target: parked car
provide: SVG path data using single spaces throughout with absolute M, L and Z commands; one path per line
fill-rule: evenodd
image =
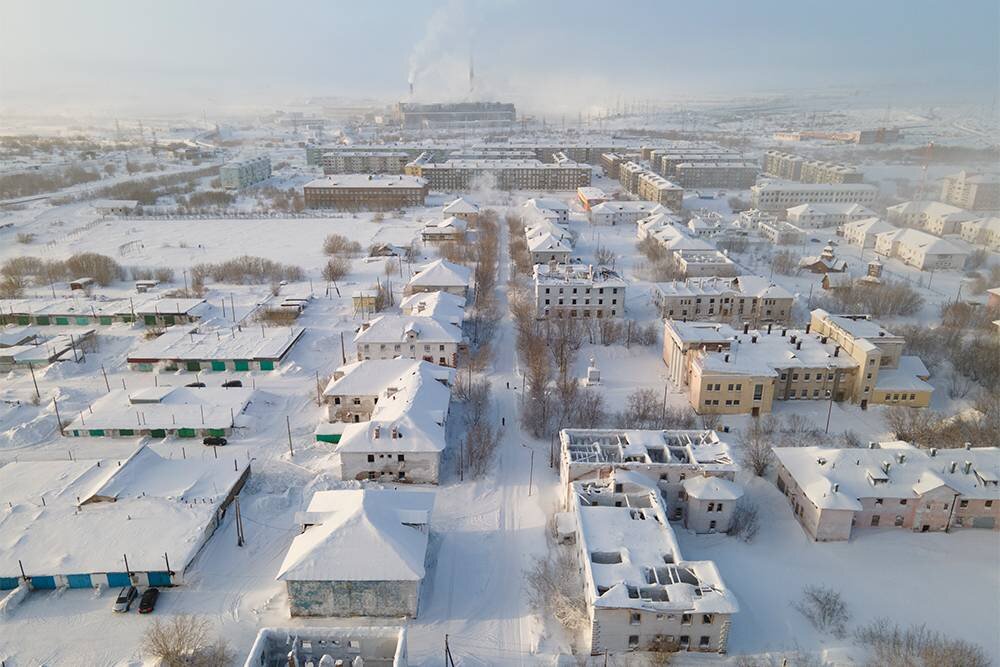
M 157 599 L 158 599 L 159 591 L 157 587 L 152 587 L 145 590 L 141 597 L 138 610 L 140 614 L 150 613 L 154 610 Z
M 222 384 L 222 388 L 226 388 L 243 387 L 243 384 L 241 380 L 230 380 Z
M 203 382 L 193 382 L 185 385 L 185 387 L 196 388 L 203 388 L 207 385 Z
M 114 604 L 113 611 L 118 612 L 125 612 L 129 611 L 131 605 L 137 596 L 137 589 L 132 585 L 122 588 L 117 597 Z
M 223 437 L 209 436 L 203 439 L 203 444 L 207 446 L 223 446 L 227 445 L 227 439 Z

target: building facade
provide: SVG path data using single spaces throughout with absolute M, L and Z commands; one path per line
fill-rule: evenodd
M 223 187 L 227 189 L 242 189 L 269 179 L 271 175 L 271 164 L 270 157 L 266 155 L 227 163 L 220 167 L 220 179 Z
M 619 274 L 608 268 L 574 264 L 535 264 L 534 269 L 534 285 L 537 317 L 597 319 L 624 317 L 625 312 L 625 301 L 626 283 Z
M 429 188 L 427 181 L 419 177 L 396 175 L 348 174 L 317 179 L 303 186 L 305 206 L 312 209 L 325 208 L 384 210 L 413 206 L 422 206 L 428 194 Z
M 803 204 L 823 204 L 828 203 L 869 205 L 876 200 L 879 190 L 876 186 L 862 183 L 850 184 L 809 184 L 784 181 L 764 180 L 751 187 L 751 207 L 768 212 L 783 212 L 789 208 Z

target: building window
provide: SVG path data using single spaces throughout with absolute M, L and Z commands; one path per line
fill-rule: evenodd
M 964 508 L 968 507 L 968 500 L 961 500 L 960 503 L 960 508 Z
M 883 499 L 881 498 L 876 498 L 874 503 L 876 506 L 884 504 L 883 503 Z
M 398 454 L 397 457 L 397 461 L 400 462 L 404 462 L 405 460 L 405 455 L 403 454 Z
M 710 643 L 710 636 L 700 636 L 699 647 L 700 648 L 704 649 L 709 647 Z
M 682 614 L 681 625 L 691 625 L 692 621 L 692 614 L 688 613 Z
M 637 648 L 639 644 L 639 639 L 638 635 L 630 635 L 628 639 L 628 643 L 629 649 L 633 650 Z
M 898 527 L 903 525 L 903 516 L 899 515 L 896 515 L 894 523 L 895 526 Z
M 375 458 L 373 454 L 369 454 L 368 456 L 367 454 L 367 461 L 370 462 L 374 462 L 375 460 Z
M 632 612 L 630 615 L 630 625 L 641 625 L 641 613 L 636 612 Z
M 880 519 L 880 515 L 873 515 L 871 521 L 871 527 L 875 527 L 879 526 Z

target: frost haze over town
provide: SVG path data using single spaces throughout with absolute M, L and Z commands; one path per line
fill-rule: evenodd
M 1000 6 L 993 2 L 696 3 L 443 0 L 386 3 L 0 0 L 0 667 L 441 667 L 493 665 L 796 667 L 983 667 L 1000 662 Z

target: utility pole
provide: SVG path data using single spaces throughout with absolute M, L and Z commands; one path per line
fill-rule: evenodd
M 108 393 L 110 393 L 110 386 L 108 378 L 105 367 L 104 367 L 102 363 L 101 368 L 102 374 L 105 382 Z
M 236 516 L 235 518 L 235 522 L 237 534 L 237 545 L 240 547 L 244 546 L 245 542 L 244 538 L 241 514 L 240 509 L 239 499 L 238 495 L 234 499 Z
M 342 355 L 342 365 L 346 365 L 346 356 L 344 340 L 344 335 L 341 330 L 340 336 Z
M 65 435 L 63 426 L 59 412 L 57 401 L 53 395 L 53 403 L 57 419 L 57 422 L 60 433 L 60 435 Z
M 29 368 L 34 386 L 36 394 L 36 399 L 40 399 L 40 394 L 33 368 L 33 364 L 29 361 Z
M 290 418 L 286 414 L 286 424 L 290 457 L 294 455 L 292 444 L 292 437 L 290 427 Z
M 530 456 L 529 472 L 528 493 L 529 498 L 532 494 L 533 474 L 533 458 L 534 450 L 529 448 Z

